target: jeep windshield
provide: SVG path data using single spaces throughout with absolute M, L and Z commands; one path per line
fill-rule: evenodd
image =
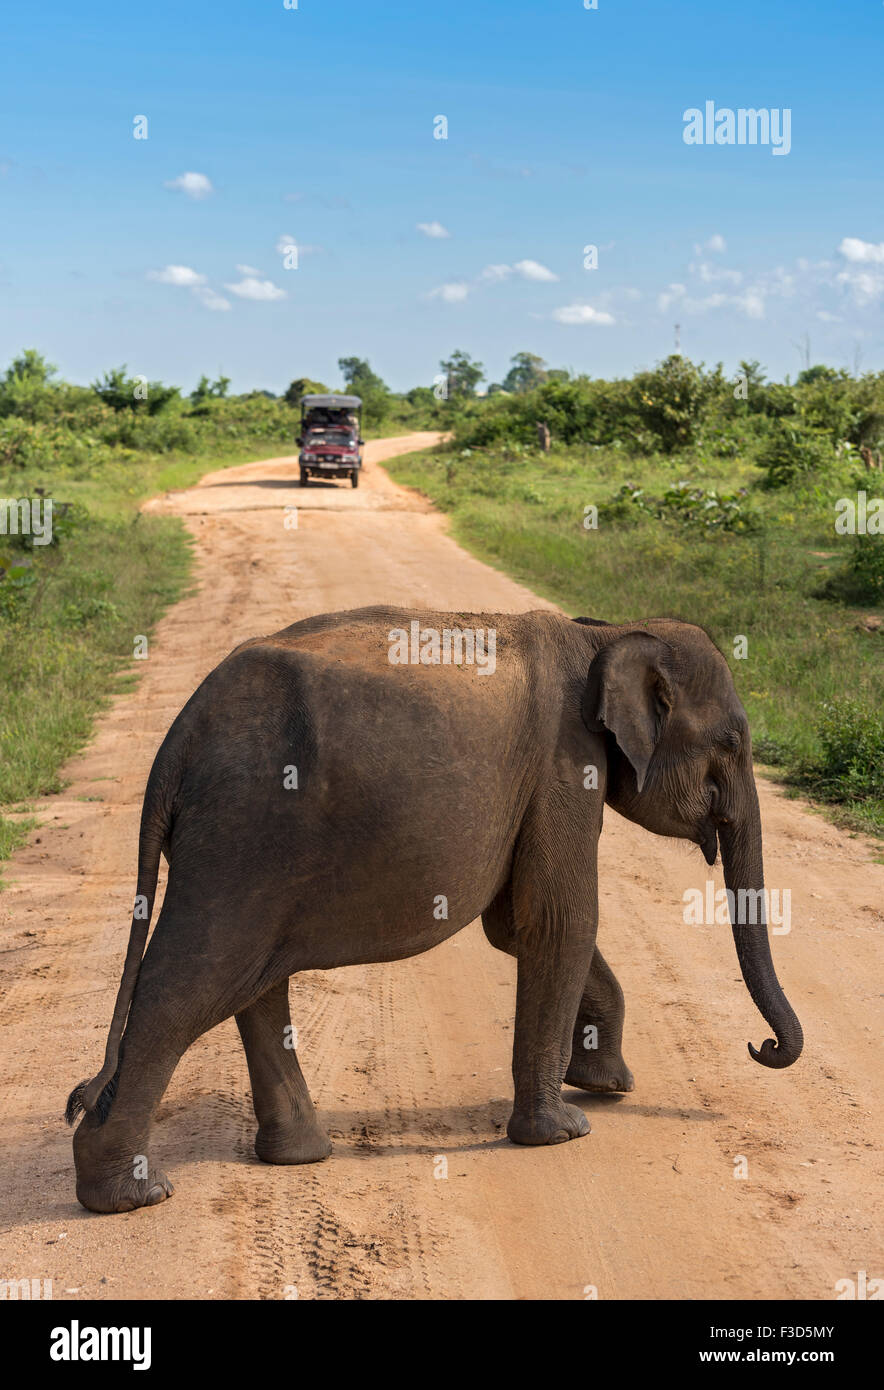
M 355 445 L 355 438 L 351 431 L 343 429 L 311 429 L 305 440 L 305 447 L 311 448 L 320 445 L 332 445 L 346 447 Z

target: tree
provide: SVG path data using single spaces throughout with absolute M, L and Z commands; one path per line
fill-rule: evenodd
M 3 378 L 3 386 L 16 382 L 26 383 L 44 387 L 49 385 L 51 379 L 57 372 L 56 366 L 47 362 L 43 355 L 33 348 L 28 348 L 12 361 Z
M 440 365 L 447 378 L 448 399 L 474 397 L 477 385 L 485 376 L 483 363 L 471 360 L 469 354 L 457 349 L 449 359 L 440 361 Z
M 519 352 L 511 358 L 512 365 L 502 384 L 504 390 L 514 393 L 524 393 L 542 384 L 549 376 L 544 360 L 539 356 L 526 352 Z
M 382 379 L 373 372 L 368 361 L 357 357 L 346 357 L 338 360 L 338 367 L 341 372 L 348 391 L 358 394 L 376 392 L 380 391 L 386 393 L 388 389 Z
M 203 373 L 196 388 L 190 395 L 190 400 L 193 405 L 200 405 L 208 398 L 226 398 L 231 379 L 220 375 L 215 382 L 210 383 L 209 378 Z
M 752 361 L 740 360 L 738 376 L 745 377 L 747 387 L 750 391 L 754 388 L 763 386 L 766 380 L 765 371 L 757 359 L 750 360 Z
M 656 436 L 664 452 L 672 452 L 677 449 L 688 447 L 693 443 L 709 388 L 701 368 L 679 353 L 672 353 L 653 370 L 637 373 L 632 380 L 631 387 L 635 405 L 645 427 Z
M 53 407 L 49 394 L 58 388 L 52 380 L 58 370 L 35 349 L 26 349 L 13 360 L 0 381 L 0 417 L 16 415 L 31 419 L 36 419 L 52 413 Z
M 372 370 L 368 361 L 357 357 L 346 357 L 338 360 L 338 366 L 343 376 L 347 392 L 357 395 L 362 399 L 364 418 L 367 424 L 374 426 L 380 423 L 389 408 L 389 390 L 381 378 Z
M 284 394 L 282 398 L 286 403 L 295 408 L 299 407 L 301 399 L 304 395 L 328 393 L 328 387 L 322 383 L 306 378 L 299 378 L 292 381 Z
M 798 375 L 796 385 L 812 385 L 821 381 L 832 383 L 833 382 L 846 380 L 849 374 L 842 369 L 838 369 L 822 364 L 818 364 L 804 369 Z
M 105 372 L 104 378 L 92 384 L 92 389 L 102 401 L 116 411 L 144 409 L 150 416 L 158 413 L 180 396 L 180 388 L 166 385 L 159 381 L 149 382 L 142 376 L 131 378 L 127 377 L 127 366 L 123 365 Z

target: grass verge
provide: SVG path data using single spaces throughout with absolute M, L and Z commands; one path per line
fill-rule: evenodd
M 119 669 L 132 661 L 134 636 L 149 635 L 162 613 L 181 596 L 188 582 L 192 560 L 189 534 L 177 518 L 139 513 L 140 502 L 158 492 L 185 487 L 213 468 L 284 454 L 294 447 L 264 439 L 210 456 L 140 455 L 135 459 L 103 463 L 88 470 L 44 469 L 32 476 L 20 470 L 0 475 L 0 497 L 34 495 L 41 486 L 56 504 L 73 503 L 68 522 L 59 527 L 58 544 L 14 553 L 12 560 L 29 562 L 28 585 L 16 591 L 3 589 L 0 620 L 0 859 L 8 857 L 35 824 L 33 817 L 9 816 L 20 804 L 61 789 L 60 767 L 88 740 L 97 713 L 134 678 Z M 10 538 L 2 537 L 0 547 L 9 547 Z
M 800 491 L 766 493 L 755 486 L 758 471 L 746 461 L 664 456 L 634 459 L 617 450 L 588 447 L 562 448 L 545 455 L 517 448 L 476 450 L 438 449 L 396 457 L 384 465 L 399 482 L 417 488 L 451 517 L 452 533 L 464 547 L 572 613 L 621 622 L 653 616 L 671 616 L 702 625 L 727 657 L 752 726 L 757 755 L 792 787 L 831 805 L 838 822 L 880 836 L 884 833 L 884 732 L 884 632 L 867 607 L 849 607 L 826 594 L 854 539 L 833 534 L 833 508 L 844 482 L 806 482 Z M 723 511 L 708 504 L 710 492 L 736 498 L 738 529 L 724 529 L 703 517 Z M 627 483 L 646 498 L 674 497 L 676 505 L 656 515 L 618 499 Z M 684 515 L 675 485 L 684 482 L 704 497 L 693 516 Z M 586 507 L 599 507 L 598 528 L 585 529 Z

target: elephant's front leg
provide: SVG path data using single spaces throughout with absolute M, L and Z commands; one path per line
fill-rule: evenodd
M 622 1055 L 622 1037 L 625 1008 L 623 992 L 615 976 L 597 948 L 582 993 L 573 1035 L 570 1060 L 565 1077 L 566 1084 L 591 1092 L 628 1092 L 634 1090 L 634 1078 Z
M 331 1141 L 318 1122 L 315 1109 L 297 1059 L 289 1010 L 288 979 L 284 979 L 244 1010 L 235 1015 L 245 1050 L 252 1088 L 253 1103 L 259 1126 L 254 1150 L 264 1162 L 279 1164 L 297 1164 L 321 1161 L 332 1152 Z
M 588 924 L 585 918 L 577 921 L 555 919 L 517 931 L 518 974 L 513 1065 L 515 1092 L 514 1109 L 506 1130 L 512 1142 L 529 1145 L 554 1144 L 589 1134 L 590 1126 L 582 1110 L 561 1100 L 561 1087 L 571 1054 L 574 1022 L 591 960 L 595 937 L 595 920 Z

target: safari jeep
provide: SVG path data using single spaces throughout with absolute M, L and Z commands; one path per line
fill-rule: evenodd
M 362 460 L 360 449 L 364 442 L 360 430 L 362 402 L 359 396 L 330 395 L 305 395 L 301 401 L 301 431 L 297 441 L 299 445 L 300 486 L 307 486 L 311 477 L 334 478 L 349 477 L 352 488 L 358 487 Z

